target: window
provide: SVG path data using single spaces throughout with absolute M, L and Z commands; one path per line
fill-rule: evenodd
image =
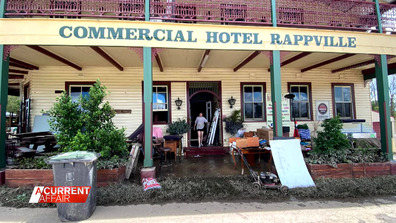
M 84 97 L 89 97 L 89 91 L 91 87 L 90 85 L 70 85 L 69 88 L 69 94 L 72 98 L 72 102 L 77 102 L 81 94 Z
M 294 94 L 295 98 L 293 99 L 293 103 L 291 106 L 291 112 L 292 116 L 290 117 L 302 120 L 311 120 L 312 115 L 311 100 L 311 84 L 309 83 L 289 83 L 289 93 Z
M 242 82 L 242 104 L 242 114 L 245 121 L 264 121 L 264 107 L 265 109 L 264 99 L 265 85 L 263 84 L 243 84 Z
M 169 111 L 169 93 L 168 85 L 153 85 L 153 122 L 156 123 L 168 123 L 170 114 Z
M 72 97 L 72 101 L 75 102 L 77 101 L 80 95 L 87 96 L 89 96 L 89 91 L 91 87 L 92 86 L 96 83 L 95 82 L 85 81 L 83 82 L 65 82 L 65 90 L 69 96 L 70 95 Z
M 354 92 L 353 85 L 351 84 L 333 84 L 333 102 L 334 116 L 339 115 L 341 118 L 352 119 L 354 118 Z

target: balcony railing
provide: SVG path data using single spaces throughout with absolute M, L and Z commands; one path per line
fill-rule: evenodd
M 155 21 L 162 22 L 203 23 L 260 25 L 265 26 L 271 25 L 271 5 L 270 0 L 150 0 L 150 18 Z M 354 0 L 277 0 L 277 18 L 279 26 L 357 30 L 377 30 L 377 20 L 374 2 Z M 7 0 L 6 17 L 41 17 L 77 19 L 86 17 L 133 20 L 144 20 L 144 6 L 145 0 Z M 381 17 L 383 28 L 393 32 L 396 27 L 396 5 L 380 4 Z
M 7 0 L 6 11 L 6 16 L 9 17 L 43 17 L 42 16 L 54 18 L 81 18 L 85 17 L 106 18 L 114 18 L 123 19 L 140 20 L 144 19 L 144 8 L 145 0 Z

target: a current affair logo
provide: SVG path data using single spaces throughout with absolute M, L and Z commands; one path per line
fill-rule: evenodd
M 33 191 L 30 199 L 29 203 L 85 203 L 87 199 L 90 192 L 91 188 L 90 186 L 36 186 Z

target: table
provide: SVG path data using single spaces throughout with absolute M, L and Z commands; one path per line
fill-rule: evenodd
M 45 151 L 52 151 L 54 146 L 57 144 L 55 137 L 51 132 L 45 131 L 43 132 L 33 132 L 25 133 L 13 134 L 14 137 L 20 141 L 20 145 L 27 147 L 29 147 L 32 143 L 33 145 L 33 150 L 37 150 L 38 146 L 43 145 L 45 146 Z
M 175 162 L 176 160 L 176 153 L 179 157 L 179 163 L 181 163 L 182 148 L 183 150 L 182 143 L 183 135 L 169 135 L 162 137 L 166 140 L 165 141 L 169 140 L 172 141 L 176 141 L 178 142 L 176 146 L 171 148 L 173 150 L 171 151 L 175 153 Z M 178 146 L 178 150 L 177 148 Z
M 252 147 L 250 148 L 245 148 L 241 149 L 242 154 L 245 155 L 250 155 L 259 154 L 259 159 L 260 161 L 261 154 L 270 154 L 270 158 L 268 162 L 268 170 L 270 171 L 271 166 L 272 162 L 272 155 L 271 150 L 269 150 L 257 147 Z M 233 147 L 232 158 L 233 156 L 234 164 L 234 170 L 236 167 L 236 161 L 234 153 L 236 152 L 239 153 L 238 149 Z M 241 156 L 242 174 L 243 175 L 244 173 L 244 163 Z

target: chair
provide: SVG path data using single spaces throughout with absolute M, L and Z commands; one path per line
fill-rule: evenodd
M 167 147 L 164 147 L 164 139 L 162 138 L 158 138 L 154 141 L 156 142 L 153 144 L 155 149 L 160 155 L 160 169 L 162 166 L 166 167 L 171 166 L 171 164 L 170 160 L 169 155 L 171 151 L 171 148 Z M 167 164 L 164 164 L 164 160 L 165 158 L 165 163 Z

